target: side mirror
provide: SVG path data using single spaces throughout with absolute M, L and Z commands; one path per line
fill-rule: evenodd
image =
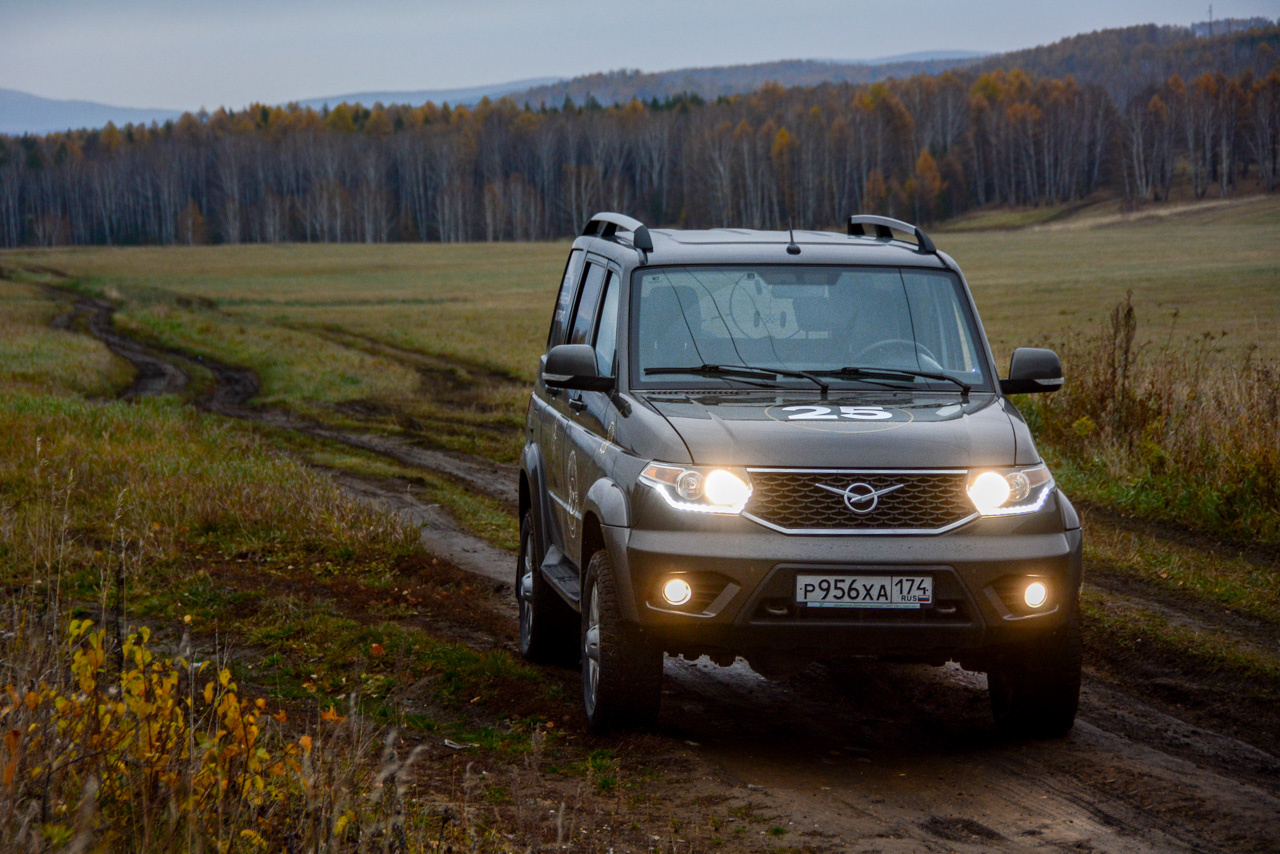
M 1061 363 L 1056 353 L 1050 350 L 1037 348 L 1017 348 L 1012 355 L 1008 378 L 1000 380 L 1001 391 L 1006 394 L 1049 393 L 1056 391 L 1062 387 L 1064 381 Z
M 614 386 L 614 377 L 600 377 L 598 371 L 596 353 L 592 346 L 581 344 L 565 344 L 555 346 L 547 353 L 542 372 L 542 380 L 548 388 L 599 391 L 610 391 Z

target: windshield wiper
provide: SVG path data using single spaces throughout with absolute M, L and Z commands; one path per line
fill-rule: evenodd
M 941 373 L 921 371 L 904 368 L 872 367 L 847 366 L 833 370 L 822 370 L 812 372 L 826 376 L 852 377 L 874 379 L 891 379 L 907 377 L 937 380 L 950 382 L 958 386 L 965 396 L 969 393 L 972 386 L 952 376 Z
M 645 368 L 645 375 L 686 373 L 686 374 L 752 378 L 771 376 L 775 377 L 782 376 L 806 379 L 816 384 L 821 390 L 822 397 L 826 397 L 830 384 L 810 372 L 779 368 L 760 367 L 747 365 L 725 365 L 704 364 L 694 367 L 680 367 L 674 366 Z

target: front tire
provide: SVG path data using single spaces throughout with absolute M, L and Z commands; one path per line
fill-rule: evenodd
M 527 511 L 521 521 L 521 538 L 516 570 L 515 591 L 519 612 L 520 652 L 529 661 L 545 664 L 574 664 L 577 652 L 576 635 L 577 616 L 551 587 L 540 572 L 541 557 L 536 544 L 533 511 Z
M 656 722 L 660 706 L 663 651 L 622 623 L 612 564 L 607 551 L 602 548 L 591 557 L 586 576 L 582 606 L 581 653 L 584 709 L 590 728 L 597 733 L 650 726 Z
M 1014 737 L 1053 738 L 1065 736 L 1073 727 L 1078 707 L 1082 661 L 1082 641 L 1079 617 L 1076 612 L 1059 628 L 1037 640 L 1017 647 L 1000 656 L 988 672 L 989 693 L 997 731 Z

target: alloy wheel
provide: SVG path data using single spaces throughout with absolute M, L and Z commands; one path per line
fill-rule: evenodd
M 600 670 L 600 612 L 597 588 L 593 583 L 590 589 L 586 628 L 583 635 L 584 686 L 584 703 L 588 716 L 594 713 L 597 699 Z
M 533 546 L 531 534 L 527 534 L 523 546 L 523 557 L 517 594 L 519 610 L 520 639 L 522 651 L 528 652 L 532 638 L 533 612 L 533 587 L 534 581 Z

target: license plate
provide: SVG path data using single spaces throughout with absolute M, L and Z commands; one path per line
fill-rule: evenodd
M 933 603 L 933 581 L 931 576 L 864 576 L 801 574 L 796 577 L 796 602 L 810 607 L 851 608 L 916 609 Z

